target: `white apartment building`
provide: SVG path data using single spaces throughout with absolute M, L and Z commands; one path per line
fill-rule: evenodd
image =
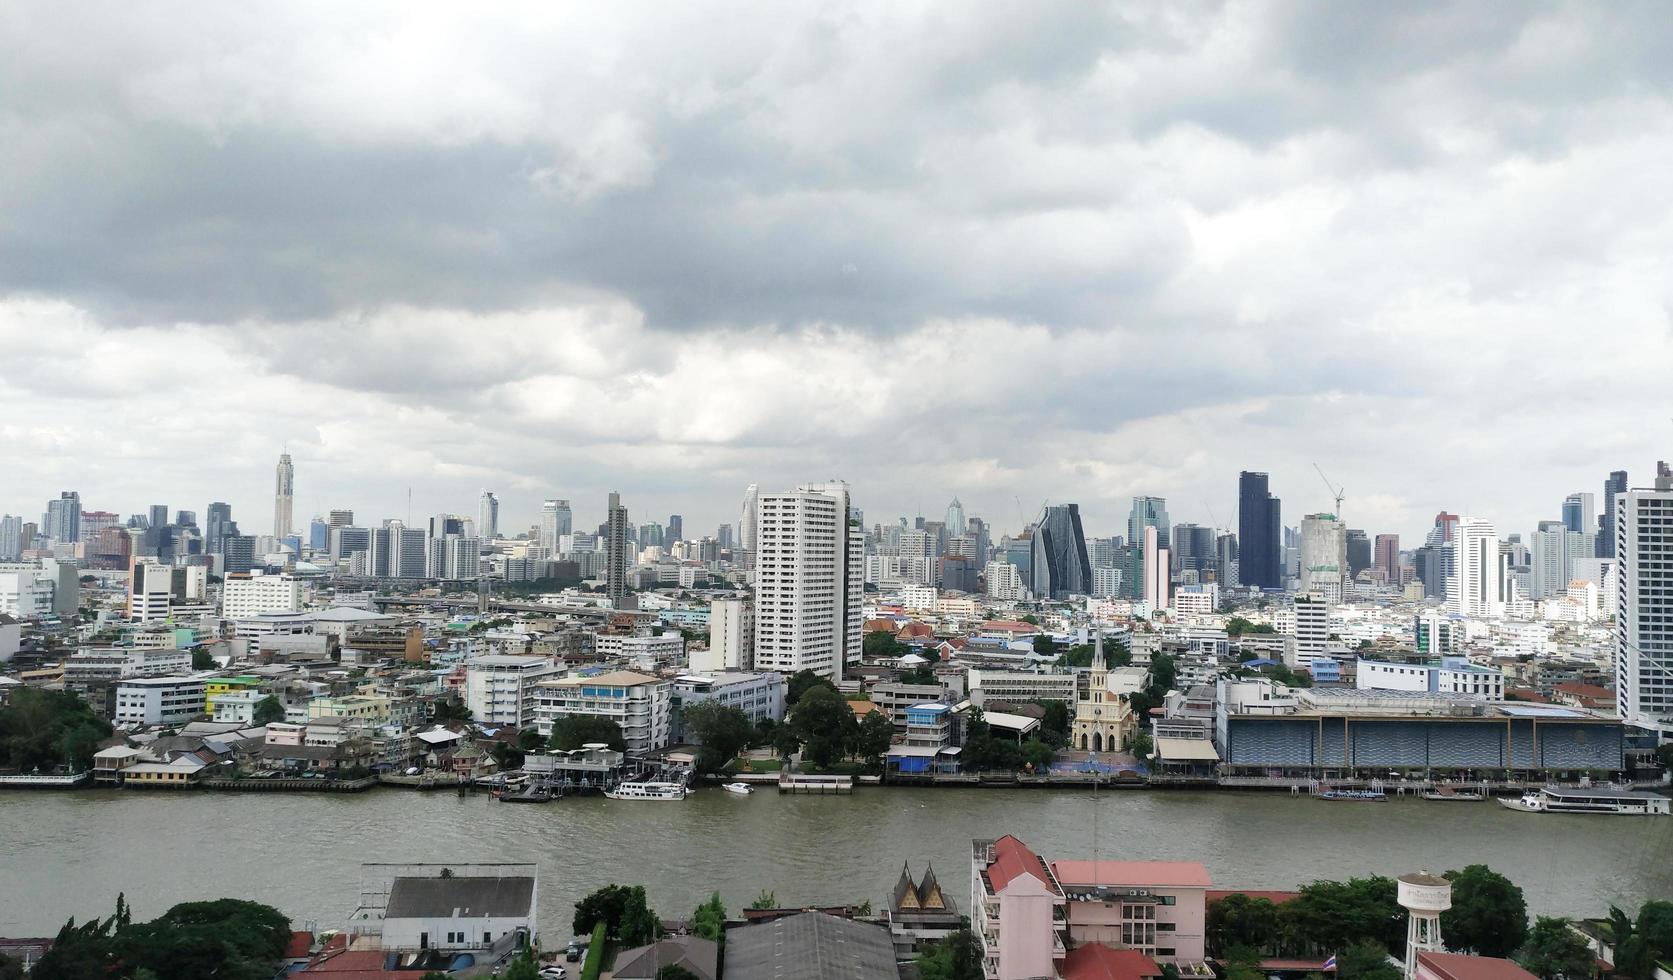
M 582 716 L 606 718 L 615 722 L 621 728 L 628 751 L 643 753 L 669 745 L 672 720 L 672 682 L 648 675 L 625 671 L 618 671 L 589 677 L 576 676 L 541 682 L 534 686 L 533 723 L 542 736 L 550 736 L 555 722 L 565 717 Z
M 1077 697 L 1075 673 L 1047 673 L 979 668 L 971 668 L 967 675 L 969 698 L 974 705 L 982 707 L 991 702 L 1017 704 L 1040 700 L 1054 700 L 1073 704 Z
M 1219 592 L 1217 583 L 1210 582 L 1198 585 L 1182 587 L 1174 593 L 1172 611 L 1178 617 L 1209 616 L 1216 614 L 1219 606 Z
M 783 720 L 788 681 L 781 675 L 772 673 L 725 672 L 710 674 L 692 674 L 679 676 L 673 680 L 673 696 L 683 710 L 697 704 L 711 702 L 739 710 L 753 722 L 765 719 Z M 682 740 L 688 738 L 676 723 L 675 737 Z
M 985 567 L 986 591 L 987 597 L 1008 601 L 1024 601 L 1028 596 L 1028 590 L 1016 566 L 1007 562 L 989 562 Z
M 6 562 L 0 564 L 0 613 L 22 618 L 33 618 L 48 615 L 53 609 L 53 585 L 41 575 L 41 567 L 34 563 Z
M 1316 592 L 1295 594 L 1293 610 L 1295 643 L 1292 648 L 1294 652 L 1292 662 L 1286 665 L 1294 669 L 1311 670 L 1315 659 L 1327 657 L 1329 649 L 1329 603 L 1324 596 Z
M 489 655 L 475 658 L 467 662 L 464 692 L 465 703 L 475 722 L 488 725 L 503 725 L 522 728 L 535 723 L 535 692 L 537 683 L 563 675 L 566 668 L 545 657 L 506 655 Z
M 934 559 L 917 556 L 887 555 L 866 555 L 864 559 L 865 581 L 883 587 L 895 586 L 905 584 L 927 584 L 933 579 Z
M 1470 616 L 1502 617 L 1505 610 L 1505 562 L 1501 554 L 1496 528 L 1490 522 L 1478 519 L 1466 519 L 1459 522 L 1454 535 L 1454 571 L 1446 581 L 1449 607 L 1454 611 Z
M 253 573 L 229 573 L 223 582 L 222 599 L 222 615 L 228 619 L 238 620 L 271 613 L 300 613 L 305 605 L 304 585 L 301 580 L 290 574 L 265 574 Z
M 84 648 L 71 655 L 64 663 L 64 681 L 67 688 L 84 691 L 98 682 L 138 677 L 155 677 L 183 674 L 191 670 L 192 656 L 190 651 L 170 648 Z
M 639 635 L 600 633 L 595 635 L 595 652 L 600 658 L 626 661 L 643 670 L 654 670 L 662 666 L 670 666 L 683 663 L 685 659 L 684 637 L 677 631 L 669 631 L 659 635 Z
M 1628 723 L 1657 731 L 1663 743 L 1673 738 L 1673 472 L 1660 461 L 1653 489 L 1632 489 L 1617 496 L 1615 533 L 1618 583 L 1615 637 L 1615 661 L 1618 714 Z
M 129 603 L 129 618 L 135 621 L 144 622 L 167 620 L 173 593 L 173 567 L 150 562 L 139 562 L 134 565 L 131 571 Z
M 178 725 L 200 718 L 205 713 L 205 681 L 200 677 L 139 677 L 118 681 L 112 722 L 115 726 L 133 728 L 157 725 Z
M 901 587 L 898 592 L 899 601 L 906 609 L 921 612 L 931 612 L 935 611 L 938 592 L 934 586 L 926 585 Z
M 707 650 L 692 650 L 687 666 L 692 672 L 701 674 L 746 671 L 753 667 L 754 615 L 752 603 L 743 599 L 723 599 L 712 602 L 709 611 L 709 642 Z
M 1092 596 L 1096 598 L 1113 598 L 1120 595 L 1123 570 L 1115 567 L 1107 567 L 1094 565 L 1092 571 Z M 989 594 L 993 595 L 991 582 Z
M 809 484 L 787 493 L 758 494 L 754 560 L 755 605 L 755 668 L 790 675 L 805 669 L 834 680 L 842 678 L 846 664 L 861 657 L 863 531 L 852 521 L 849 487 L 845 482 Z

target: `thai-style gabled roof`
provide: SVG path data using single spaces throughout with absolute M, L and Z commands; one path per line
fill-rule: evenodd
M 926 872 L 917 889 L 921 907 L 927 910 L 947 910 L 946 900 L 940 888 L 931 864 L 926 867 Z
M 903 868 L 894 890 L 893 897 L 893 909 L 897 911 L 902 910 L 913 910 L 921 908 L 918 891 L 912 880 L 909 866 L 909 862 L 903 862 Z

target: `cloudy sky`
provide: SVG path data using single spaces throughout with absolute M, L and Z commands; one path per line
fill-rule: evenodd
M 1234 524 L 1237 471 L 1268 469 L 1288 520 L 1331 503 L 1312 462 L 1346 487 L 1350 524 L 1415 536 L 1442 507 L 1524 530 L 1622 466 L 1640 483 L 1673 448 L 1673 42 L 1661 4 L 944 4 L 712 4 L 474 7 L 282 4 L 12 3 L 0 7 L 0 510 L 37 516 L 48 496 L 75 487 L 91 510 L 231 501 L 248 531 L 269 530 L 273 465 L 283 445 L 296 457 L 299 517 L 345 505 L 368 519 L 442 510 L 473 513 L 478 487 L 498 490 L 507 526 L 533 520 L 542 496 L 573 498 L 579 525 L 602 518 L 604 493 L 619 487 L 636 521 L 683 511 L 694 534 L 735 518 L 742 487 L 844 477 L 872 519 L 941 511 L 953 495 L 1006 530 L 1047 501 L 1080 501 L 1091 533 L 1122 531 L 1132 494 L 1165 495 L 1174 519 Z

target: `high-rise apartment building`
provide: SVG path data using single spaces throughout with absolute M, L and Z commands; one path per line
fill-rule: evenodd
M 1031 590 L 1038 599 L 1065 599 L 1072 595 L 1090 595 L 1092 583 L 1091 567 L 1080 516 L 1078 504 L 1048 505 L 1032 533 L 1030 569 Z
M 626 586 L 628 535 L 628 510 L 620 504 L 620 493 L 613 491 L 608 495 L 607 518 L 605 526 L 606 578 L 607 593 L 613 608 L 622 609 L 626 599 Z
M 1617 517 L 1616 519 L 1617 496 L 1628 489 L 1628 475 L 1625 470 L 1611 472 L 1604 484 L 1603 493 L 1603 508 L 1599 524 L 1600 531 L 1596 541 L 1595 556 L 1602 558 L 1614 558 L 1616 553 Z
M 79 541 L 81 511 L 81 503 L 78 491 L 63 491 L 58 499 L 48 501 L 43 531 L 54 543 L 63 544 Z
M 543 501 L 538 544 L 548 549 L 549 554 L 556 555 L 561 551 L 559 541 L 573 532 L 571 507 L 567 499 L 550 499 Z
M 706 651 L 692 650 L 689 654 L 689 669 L 699 673 L 715 673 L 751 670 L 753 665 L 754 619 L 752 603 L 746 599 L 717 599 L 710 604 L 709 629 L 710 642 Z
M 1478 519 L 1465 519 L 1458 522 L 1454 534 L 1454 568 L 1447 582 L 1448 604 L 1453 611 L 1468 615 L 1494 617 L 1503 616 L 1505 601 L 1505 564 L 1494 525 L 1487 521 Z
M 499 502 L 496 494 L 492 490 L 482 489 L 480 495 L 476 534 L 483 539 L 492 539 L 497 537 L 499 533 Z
M 1659 462 L 1653 488 L 1622 491 L 1616 498 L 1615 546 L 1618 573 L 1615 664 L 1618 714 L 1629 724 L 1657 731 L 1663 743 L 1673 739 L 1673 472 L 1665 462 Z
M 20 559 L 24 549 L 23 534 L 24 521 L 21 516 L 5 515 L 0 517 L 0 561 L 15 561 Z
M 1170 570 L 1169 549 L 1161 546 L 1161 529 L 1154 525 L 1145 525 L 1142 531 L 1143 567 L 1143 599 L 1152 613 L 1167 610 L 1170 604 Z
M 775 671 L 788 676 L 805 669 L 833 680 L 842 678 L 846 662 L 860 658 L 862 637 L 863 532 L 854 519 L 849 485 L 842 482 L 807 484 L 791 492 L 756 493 L 756 514 L 754 519 L 755 593 L 754 669 Z
M 1218 582 L 1222 589 L 1236 588 L 1240 586 L 1240 556 L 1238 539 L 1235 533 L 1226 532 L 1218 535 L 1216 541 Z
M 276 467 L 274 526 L 274 538 L 281 539 L 290 536 L 293 530 L 294 469 L 290 455 L 282 452 Z
M 1243 471 L 1239 479 L 1239 520 L 1238 537 L 1239 559 L 1239 582 L 1246 587 L 1269 589 L 1282 588 L 1282 532 L 1280 500 L 1270 493 L 1268 473 Z

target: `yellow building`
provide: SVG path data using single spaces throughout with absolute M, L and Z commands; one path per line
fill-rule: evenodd
M 355 720 L 377 725 L 388 723 L 391 715 L 391 701 L 388 697 L 356 694 L 339 697 L 316 697 L 308 703 L 308 720 L 331 717 L 347 720 Z
M 218 696 L 238 691 L 258 690 L 261 683 L 260 678 L 247 675 L 232 677 L 220 677 L 205 679 L 205 713 L 213 718 L 215 711 L 215 701 Z
M 1108 686 L 1109 670 L 1104 657 L 1101 632 L 1095 638 L 1095 654 L 1088 677 L 1089 683 L 1086 695 L 1078 698 L 1071 730 L 1071 748 L 1094 752 L 1115 752 L 1123 750 L 1129 743 L 1136 728 L 1136 719 L 1128 702 L 1121 696 L 1110 691 Z

